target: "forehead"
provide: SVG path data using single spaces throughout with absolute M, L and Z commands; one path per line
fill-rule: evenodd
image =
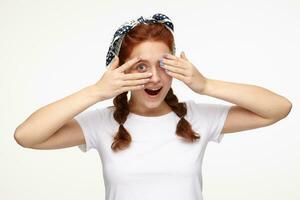
M 156 62 L 166 53 L 170 53 L 169 47 L 164 43 L 163 42 L 153 41 L 146 41 L 136 46 L 131 53 L 130 57 L 127 59 L 131 59 L 138 56 L 141 56 L 143 60 L 145 60 L 151 62 Z

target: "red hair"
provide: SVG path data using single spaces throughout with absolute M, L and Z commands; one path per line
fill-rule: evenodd
M 119 54 L 119 65 L 121 66 L 129 56 L 133 50 L 134 47 L 141 43 L 145 41 L 160 41 L 165 43 L 169 48 L 171 52 L 173 48 L 174 38 L 172 33 L 161 23 L 154 23 L 152 24 L 140 24 L 135 27 L 127 33 L 123 39 Z M 127 96 L 128 91 L 117 96 L 113 99 L 113 103 L 115 107 L 115 110 L 113 114 L 114 119 L 120 124 L 119 128 L 117 132 L 114 137 L 114 141 L 111 146 L 114 151 L 121 150 L 125 148 L 128 148 L 131 142 L 131 137 L 129 133 L 123 125 L 125 122 L 129 113 L 129 108 Z M 175 112 L 180 119 L 177 125 L 176 130 L 176 134 L 181 137 L 187 141 L 192 142 L 200 138 L 200 135 L 192 130 L 190 123 L 184 118 L 187 112 L 186 103 L 182 102 L 178 102 L 178 100 L 176 96 L 173 92 L 171 87 L 164 100 L 171 108 L 173 112 Z M 176 52 L 172 52 L 174 54 Z

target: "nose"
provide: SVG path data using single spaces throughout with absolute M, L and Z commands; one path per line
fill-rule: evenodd
M 150 77 L 150 81 L 149 82 L 155 83 L 155 84 L 160 82 L 161 80 L 159 69 L 156 68 L 158 67 L 152 67 L 151 70 L 152 76 Z

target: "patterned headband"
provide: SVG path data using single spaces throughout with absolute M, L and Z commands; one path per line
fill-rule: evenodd
M 136 20 L 131 20 L 128 22 L 126 22 L 119 27 L 115 33 L 109 47 L 109 51 L 107 52 L 106 59 L 106 67 L 110 64 L 115 56 L 119 54 L 120 49 L 124 36 L 131 30 L 136 26 L 143 23 L 146 24 L 157 23 L 161 23 L 165 25 L 171 32 L 173 35 L 174 33 L 174 27 L 172 22 L 170 18 L 163 14 L 159 13 L 158 13 L 153 15 L 153 16 L 148 18 L 144 18 L 143 16 L 140 17 Z M 175 49 L 175 43 L 173 43 L 173 50 L 172 48 L 173 54 L 175 54 L 176 47 Z

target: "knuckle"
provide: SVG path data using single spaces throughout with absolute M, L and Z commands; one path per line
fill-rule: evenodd
M 114 83 L 118 86 L 122 86 L 123 81 L 119 80 L 118 80 Z M 126 82 L 125 80 L 124 82 Z

